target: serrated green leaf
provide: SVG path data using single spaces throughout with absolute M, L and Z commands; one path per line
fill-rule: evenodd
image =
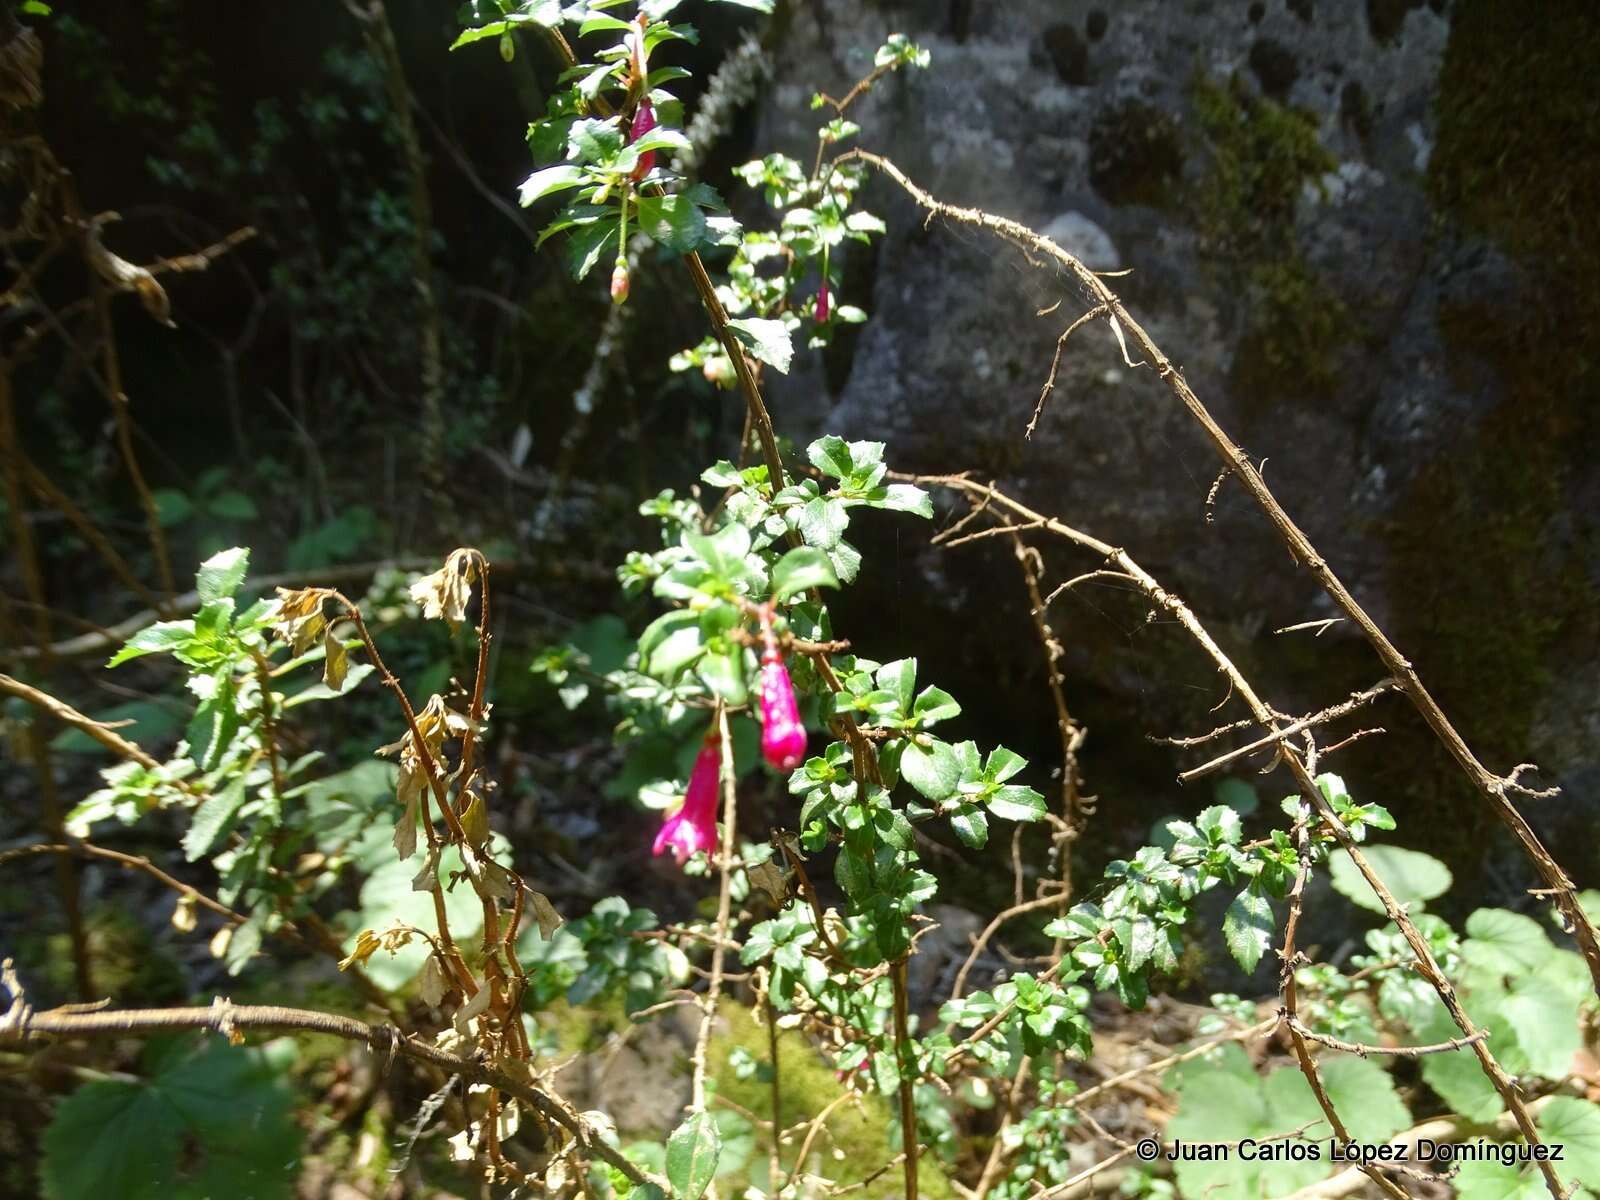
M 1389 845 L 1373 845 L 1362 851 L 1365 858 L 1399 904 L 1412 906 L 1412 912 L 1419 910 L 1424 902 L 1444 894 L 1451 886 L 1452 876 L 1443 863 L 1429 855 Z M 1335 889 L 1361 907 L 1381 914 L 1384 910 L 1380 901 L 1347 855 L 1339 854 L 1330 861 L 1331 881 Z
M 240 775 L 221 792 L 206 799 L 196 811 L 182 840 L 182 846 L 187 860 L 192 862 L 206 856 L 226 832 L 246 798 L 245 778 Z
M 793 347 L 789 329 L 783 321 L 763 318 L 742 318 L 729 321 L 729 327 L 743 346 L 756 358 L 768 364 L 781 373 L 787 373 L 793 356 Z
M 1226 911 L 1223 926 L 1224 941 L 1233 957 L 1247 973 L 1253 973 L 1265 952 L 1270 948 L 1275 923 L 1270 904 L 1252 885 L 1241 891 Z
M 289 1096 L 279 1081 L 280 1071 L 264 1049 L 243 1049 L 214 1041 L 197 1054 L 167 1054 L 159 1071 L 147 1081 L 102 1080 L 85 1085 L 59 1104 L 43 1137 L 42 1184 L 49 1200 L 117 1197 L 121 1200 L 198 1200 L 210 1196 L 248 1196 L 252 1200 L 279 1200 L 288 1196 L 299 1169 L 299 1132 L 291 1116 Z
M 195 625 L 193 620 L 159 622 L 138 631 L 107 662 L 108 669 L 149 653 L 170 652 L 193 638 L 195 634 Z
M 706 225 L 704 213 L 688 197 L 680 195 L 643 196 L 638 199 L 638 220 L 640 229 L 666 249 L 677 254 L 687 254 L 696 249 L 704 240 Z M 763 357 L 758 350 L 757 357 Z

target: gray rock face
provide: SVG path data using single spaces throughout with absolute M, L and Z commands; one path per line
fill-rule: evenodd
M 1098 270 L 1132 269 L 1113 285 L 1222 423 L 1259 463 L 1282 502 L 1381 624 L 1399 623 L 1402 651 L 1425 655 L 1403 632 L 1426 622 L 1407 603 L 1386 530 L 1403 519 L 1420 471 L 1450 455 L 1508 395 L 1495 370 L 1448 347 L 1440 312 L 1488 296 L 1516 304 L 1530 285 L 1500 249 L 1454 230 L 1431 209 L 1424 177 L 1435 140 L 1434 100 L 1451 28 L 1443 5 L 1145 0 L 1008 0 L 1002 3 L 798 5 L 756 141 L 809 159 L 815 119 L 806 102 L 818 88 L 836 94 L 870 68 L 872 50 L 891 32 L 904 32 L 933 53 L 929 70 L 889 78 L 852 110 L 865 147 L 885 155 L 940 199 L 1005 215 L 1052 235 Z M 924 218 L 887 180 L 873 182 L 866 202 L 891 225 L 873 260 L 853 263 L 841 296 L 872 314 L 834 391 L 814 363 L 772 386 L 781 427 L 798 438 L 826 431 L 887 441 L 892 464 L 921 471 L 973 470 L 1031 504 L 1125 548 L 1189 601 L 1281 706 L 1326 704 L 1379 676 L 1377 663 L 1343 626 L 1317 639 L 1272 630 L 1334 613 L 1316 585 L 1296 569 L 1251 502 L 1232 484 L 1222 487 L 1207 521 L 1206 495 L 1221 465 L 1190 419 L 1144 367 L 1128 368 L 1103 324 L 1082 329 L 1065 350 L 1056 387 L 1030 440 L 1023 437 L 1061 332 L 1084 307 L 1071 282 L 978 229 Z M 1106 621 L 1088 604 L 1058 603 L 1051 615 L 1067 628 L 1074 685 L 1193 734 L 1216 723 L 1205 713 L 1225 692 L 1185 651 L 1156 660 L 1182 667 L 1152 679 L 1152 633 L 1126 603 Z M 1009 553 L 953 558 L 935 551 L 900 558 L 892 587 L 920 583 L 930 624 L 977 623 L 970 657 L 1033 659 L 1025 622 L 1005 650 L 980 609 L 1015 578 Z M 1545 765 L 1581 789 L 1596 777 L 1596 743 L 1579 732 L 1600 727 L 1591 649 L 1583 697 L 1569 684 L 1533 718 L 1530 753 L 1555 752 Z M 1274 129 L 1293 121 L 1314 137 L 1316 169 L 1285 167 Z M 1173 773 L 1171 752 L 1144 749 L 1159 775 Z M 1061 554 L 1059 577 L 1096 566 Z M 1385 719 L 1414 725 L 1397 705 Z

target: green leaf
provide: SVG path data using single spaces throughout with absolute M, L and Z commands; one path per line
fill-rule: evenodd
M 930 495 L 926 491 L 913 485 L 899 483 L 872 489 L 863 501 L 871 507 L 892 511 L 902 511 L 928 519 L 933 515 Z
M 194 621 L 190 620 L 159 622 L 137 632 L 107 662 L 108 669 L 149 653 L 170 652 L 193 638 L 195 633 Z
M 546 196 L 556 192 L 578 186 L 586 178 L 582 167 L 572 164 L 560 164 L 534 172 L 519 187 L 519 203 L 524 207 L 529 206 Z
M 1530 917 L 1507 910 L 1486 908 L 1474 911 L 1465 922 L 1466 937 L 1461 946 L 1462 955 L 1469 964 L 1490 973 L 1513 977 L 1537 970 L 1554 954 L 1555 948 L 1542 927 Z
M 641 670 L 668 683 L 702 651 L 703 645 L 699 618 L 695 613 L 685 610 L 673 610 L 654 620 L 639 637 Z
M 1042 819 L 1047 811 L 1043 795 L 1030 787 L 1015 785 L 1008 785 L 999 788 L 986 799 L 989 811 L 998 818 L 1019 822 L 1029 822 Z
M 687 196 L 679 195 L 641 196 L 637 202 L 639 227 L 655 241 L 676 254 L 687 254 L 696 249 L 704 240 L 706 225 L 704 213 Z M 787 357 L 779 370 L 787 370 Z M 782 322 L 766 322 L 782 328 Z M 765 357 L 757 350 L 757 357 Z
M 748 698 L 746 675 L 745 650 L 736 645 L 725 651 L 709 651 L 701 657 L 696 667 L 697 674 L 710 690 L 728 705 L 736 707 L 744 704 Z
M 1422 907 L 1423 902 L 1436 898 L 1449 890 L 1452 882 L 1451 874 L 1442 862 L 1426 854 L 1388 845 L 1372 845 L 1362 853 L 1399 905 L 1412 905 L 1413 913 Z M 1359 906 L 1378 913 L 1384 912 L 1382 904 L 1347 855 L 1337 854 L 1331 861 L 1331 881 L 1335 889 Z
M 577 227 L 567 242 L 566 249 L 569 268 L 575 279 L 583 280 L 594 267 L 608 246 L 613 246 L 618 242 L 619 228 L 616 219 L 601 219 Z
M 181 840 L 187 861 L 193 862 L 206 855 L 226 832 L 246 798 L 245 777 L 239 776 L 221 793 L 209 797 L 203 802 L 193 816 L 190 827 Z
M 950 824 L 960 841 L 965 845 L 974 849 L 981 849 L 986 845 L 988 837 L 987 819 L 981 811 L 954 813 L 950 818 Z
M 773 593 L 781 601 L 797 594 L 819 587 L 838 587 L 838 580 L 831 563 L 823 551 L 810 546 L 791 549 L 773 567 L 771 577 Z
M 619 153 L 623 145 L 623 136 L 617 117 L 602 119 L 586 119 L 575 121 L 570 129 L 568 158 L 580 163 L 607 163 Z
M 815 468 L 824 474 L 837 478 L 845 478 L 854 471 L 854 463 L 848 443 L 836 436 L 828 435 L 810 444 L 807 451 L 809 460 Z
M 215 496 L 207 504 L 207 514 L 214 519 L 230 521 L 247 521 L 255 519 L 258 515 L 258 510 L 249 496 L 239 491 L 230 489 Z
M 248 566 L 250 553 L 248 549 L 235 547 L 215 554 L 201 565 L 196 577 L 197 593 L 202 604 L 209 604 L 220 599 L 232 597 L 244 579 Z
M 1551 1099 L 1536 1122 L 1545 1141 L 1566 1147 L 1565 1165 L 1560 1171 L 1565 1180 L 1582 1180 L 1592 1189 L 1600 1182 L 1600 1106 L 1570 1096 L 1558 1096 Z
M 667 1142 L 666 1174 L 679 1200 L 699 1200 L 714 1179 L 721 1150 L 721 1137 L 716 1123 L 708 1112 L 700 1111 L 690 1116 L 672 1132 Z
M 259 1200 L 287 1200 L 299 1169 L 299 1132 L 292 1118 L 288 1093 L 281 1084 L 278 1047 L 242 1049 L 215 1040 L 197 1055 L 165 1054 L 163 1068 L 147 1081 L 105 1080 L 89 1083 L 58 1104 L 43 1137 L 42 1184 L 48 1200 L 89 1200 L 96 1197 L 116 1197 L 120 1200 L 202 1200 L 206 1197 L 236 1196 Z
M 1577 1006 L 1560 991 L 1547 988 L 1536 978 L 1525 979 L 1527 986 L 1506 999 L 1499 1007 L 1502 1015 L 1515 1031 L 1518 1044 L 1526 1055 L 1529 1071 L 1553 1080 L 1563 1079 L 1572 1071 L 1574 1054 L 1581 1050 L 1583 1044 Z
M 164 488 L 155 490 L 152 494 L 152 500 L 156 508 L 158 524 L 163 528 L 169 528 L 185 521 L 194 514 L 194 505 L 186 494 L 175 489 Z
M 902 777 L 927 799 L 936 802 L 944 800 L 954 793 L 960 780 L 960 764 L 951 746 L 945 742 L 933 740 L 931 746 L 925 747 L 914 742 L 907 743 L 900 760 L 900 770 Z
M 793 356 L 792 342 L 788 328 L 782 320 L 756 318 L 742 318 L 729 321 L 729 326 L 742 345 L 756 358 L 768 364 L 781 373 L 787 373 Z
M 1270 905 L 1253 884 L 1240 892 L 1225 913 L 1223 926 L 1224 941 L 1233 957 L 1247 973 L 1253 973 L 1265 952 L 1270 948 L 1275 922 Z

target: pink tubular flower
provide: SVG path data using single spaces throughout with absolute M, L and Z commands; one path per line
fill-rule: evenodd
M 632 144 L 656 127 L 657 123 L 654 117 L 652 102 L 646 97 L 641 99 L 634 115 L 627 143 Z M 656 154 L 654 150 L 646 150 L 639 157 L 636 165 L 631 174 L 631 178 L 636 182 L 642 180 L 655 165 Z
M 759 686 L 760 711 L 763 728 L 762 743 L 763 755 L 771 766 L 778 770 L 791 771 L 803 761 L 807 745 L 807 734 L 799 717 L 796 695 L 788 672 L 777 645 L 769 643 L 763 654 Z
M 716 842 L 716 825 L 720 772 L 720 738 L 714 730 L 708 734 L 694 764 L 684 800 L 678 810 L 664 821 L 654 841 L 653 854 L 658 856 L 669 849 L 680 866 L 697 851 L 712 849 Z
M 630 282 L 628 268 L 625 260 L 619 257 L 615 264 L 610 283 L 610 295 L 613 303 L 621 305 L 628 298 Z
M 821 280 L 817 294 L 815 310 L 815 319 L 817 323 L 824 323 L 829 319 L 830 311 L 830 294 L 826 277 Z

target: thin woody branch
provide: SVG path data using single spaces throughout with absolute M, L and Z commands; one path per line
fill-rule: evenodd
M 1126 334 L 1151 363 L 1161 381 L 1197 422 L 1220 457 L 1257 503 L 1297 562 L 1302 562 L 1342 612 L 1357 626 L 1437 738 L 1492 809 L 1519 841 L 1551 893 L 1587 964 L 1596 993 L 1600 993 L 1600 939 L 1577 898 L 1571 879 L 1550 855 L 1507 793 L 1518 790 L 1514 780 L 1494 774 L 1477 759 L 1421 680 L 1420 676 L 1356 599 L 1268 488 L 1259 470 L 1217 422 L 1172 363 L 1099 276 L 1059 245 L 1017 222 L 978 210 L 946 204 L 915 184 L 889 160 L 862 150 L 852 150 L 837 157 L 833 162 L 862 161 L 889 177 L 930 214 L 985 228 L 1029 252 L 1055 261 L 1072 275 L 1095 306 L 1100 308 L 1120 342 Z

